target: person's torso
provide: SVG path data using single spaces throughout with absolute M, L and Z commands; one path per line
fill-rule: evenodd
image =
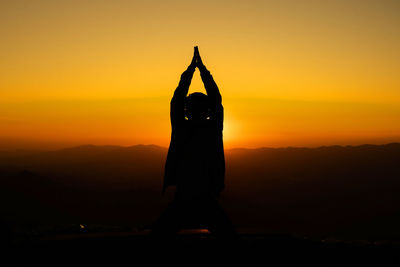
M 182 128 L 179 134 L 180 139 L 177 162 L 177 189 L 182 192 L 193 195 L 199 194 L 202 195 L 209 193 L 213 186 L 214 179 L 217 179 L 219 174 L 221 171 L 221 153 L 223 153 L 222 140 L 222 130 L 220 130 L 211 122 L 206 121 L 200 124 L 191 123 L 190 121 L 185 121 L 186 124 Z

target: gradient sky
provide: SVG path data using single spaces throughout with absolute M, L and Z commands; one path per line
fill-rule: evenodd
M 0 149 L 21 148 L 53 148 L 84 144 L 111 144 L 120 145 L 153 144 L 168 146 L 170 135 L 169 102 L 181 74 L 190 62 L 194 45 L 198 45 L 204 62 L 212 73 L 222 93 L 225 110 L 225 147 L 232 147 L 350 145 L 365 143 L 400 142 L 400 0 L 345 0 L 215 1 L 100 1 L 39 1 L 2 1 L 0 6 Z M 197 70 L 190 91 L 204 90 Z

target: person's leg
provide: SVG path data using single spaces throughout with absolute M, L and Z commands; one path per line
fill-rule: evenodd
M 219 237 L 226 237 L 230 238 L 237 236 L 235 228 L 230 219 L 224 211 L 223 209 L 215 198 L 213 198 L 208 200 L 207 210 L 207 219 L 209 227 L 209 231 Z
M 166 209 L 153 225 L 152 228 L 152 232 L 150 232 L 154 235 L 161 235 L 165 236 L 168 235 L 172 235 L 179 231 L 181 227 L 181 206 L 179 202 L 175 199 L 168 205 Z

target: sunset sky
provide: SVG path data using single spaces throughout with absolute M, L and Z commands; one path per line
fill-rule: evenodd
M 0 6 L 0 149 L 31 148 L 58 148 L 84 144 L 117 145 L 154 144 L 168 147 L 170 137 L 169 102 L 181 74 L 190 62 L 193 52 L 193 46 L 198 45 L 204 62 L 213 75 L 222 93 L 225 112 L 225 147 L 268 147 L 342 145 L 400 142 L 400 0 L 347 0 L 205 1 L 106 1 L 2 0 Z M 190 91 L 204 91 L 198 71 L 196 71 Z

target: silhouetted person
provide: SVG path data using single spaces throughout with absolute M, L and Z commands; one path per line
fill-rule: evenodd
M 171 140 L 166 161 L 163 191 L 169 186 L 176 186 L 175 198 L 164 213 L 155 224 L 153 228 L 153 233 L 174 233 L 182 228 L 193 227 L 203 227 L 216 234 L 230 235 L 235 232 L 229 219 L 219 205 L 216 199 L 224 188 L 225 165 L 223 143 L 223 107 L 220 92 L 212 76 L 203 64 L 196 46 L 193 59 L 186 71 L 181 75 L 181 79 L 172 99 L 170 111 L 172 129 Z M 187 96 L 190 84 L 196 67 L 200 70 L 200 74 L 206 90 L 207 94 L 196 92 Z

